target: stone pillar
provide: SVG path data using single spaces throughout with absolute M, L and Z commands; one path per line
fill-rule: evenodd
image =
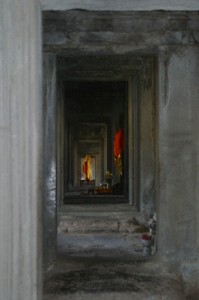
M 140 135 L 140 167 L 140 209 L 146 216 L 150 216 L 152 214 L 156 211 L 156 146 L 155 148 L 156 140 L 156 75 L 156 63 L 155 58 L 149 58 L 144 60 L 143 61 L 144 65 L 143 67 L 141 81 L 141 87 L 139 107 L 139 111 L 140 117 L 139 116 L 140 129 L 139 127 Z
M 198 102 L 199 88 L 198 82 L 199 74 L 199 60 L 198 47 L 181 47 L 179 52 L 177 48 L 167 49 L 160 56 L 159 74 L 159 152 L 159 227 L 158 242 L 159 248 L 159 254 L 166 259 L 181 262 L 196 262 L 199 253 L 198 242 L 198 204 L 199 200 L 198 185 L 198 180 L 199 126 L 198 118 L 199 106 L 199 100 Z
M 41 259 L 42 255 L 41 244 L 42 227 L 41 221 L 42 189 L 42 134 L 42 128 L 41 67 L 41 27 L 40 0 L 1 0 L 0 5 L 0 170 L 0 288 L 0 300 L 37 300 L 42 299 L 41 293 L 42 287 L 41 269 L 42 264 Z
M 44 190 L 44 250 L 44 267 L 46 271 L 52 264 L 55 259 L 56 255 L 56 199 L 57 195 L 56 190 L 56 175 L 57 171 L 56 162 L 56 129 L 57 117 L 56 109 L 57 105 L 56 100 L 56 56 L 52 54 L 43 54 L 43 81 L 44 123 Z

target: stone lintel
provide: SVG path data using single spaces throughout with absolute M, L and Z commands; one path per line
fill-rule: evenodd
M 136 11 L 167 10 L 199 10 L 199 2 L 196 0 L 180 0 L 182 1 L 176 0 L 172 1 L 164 0 L 158 1 L 160 0 L 122 0 L 124 1 L 118 0 L 109 0 L 111 1 L 103 0 L 100 1 L 96 0 L 87 0 L 83 1 L 79 0 L 75 1 L 71 0 L 42 0 L 42 10 L 68 10 L 73 9 L 94 10 L 98 10 L 105 11 L 103 10 L 112 11 Z

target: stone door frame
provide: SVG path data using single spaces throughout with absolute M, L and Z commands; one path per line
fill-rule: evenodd
M 124 81 L 128 82 L 128 141 L 128 178 L 128 203 L 133 206 L 138 210 L 143 210 L 146 201 L 146 209 L 148 213 L 151 207 L 147 207 L 149 197 L 154 210 L 155 204 L 155 193 L 154 189 L 156 177 L 155 172 L 155 141 L 156 137 L 154 136 L 150 157 L 152 168 L 146 170 L 145 163 L 145 154 L 142 145 L 146 142 L 140 138 L 143 130 L 144 131 L 142 123 L 144 123 L 143 118 L 141 119 L 146 100 L 146 93 L 149 101 L 153 102 L 151 106 L 155 105 L 156 98 L 155 91 L 156 87 L 154 82 L 157 75 L 154 66 L 156 63 L 156 56 L 133 56 L 133 57 L 125 55 L 107 57 L 98 55 L 96 62 L 93 58 L 84 58 L 74 57 L 70 58 L 72 61 L 71 66 L 67 59 L 59 56 L 56 60 L 56 67 L 58 76 L 57 81 L 57 105 L 63 101 L 64 95 L 63 91 L 64 81 L 73 80 L 81 81 L 86 80 L 90 80 L 97 81 L 101 80 L 103 72 L 103 80 L 118 81 Z M 63 206 L 64 190 L 59 181 L 63 173 L 61 162 L 63 158 L 58 155 L 57 166 L 57 185 L 58 205 L 60 208 Z M 58 120 L 58 132 L 62 134 L 56 135 L 63 140 L 59 142 L 62 148 L 64 143 L 63 125 L 63 121 Z M 95 63 L 99 65 L 100 58 L 109 64 L 106 70 L 102 69 L 94 73 Z M 149 187 L 145 177 L 149 175 L 150 179 Z M 78 76 L 74 70 L 74 63 L 78 72 Z M 117 70 L 113 69 L 117 61 Z M 57 153 L 64 153 L 59 148 Z M 155 123 L 155 119 L 147 121 Z M 150 195 L 148 190 L 152 191 Z M 61 118 L 64 118 L 63 113 Z M 58 107 L 57 111 L 60 111 Z M 113 71 L 111 72 L 112 67 Z

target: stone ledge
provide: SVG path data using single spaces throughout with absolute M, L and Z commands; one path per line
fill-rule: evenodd
M 74 9 L 93 10 L 106 11 L 104 10 L 111 11 L 136 11 L 167 10 L 199 10 L 199 4 L 198 0 L 188 0 L 190 1 L 183 0 L 179 1 L 177 0 L 173 0 L 172 3 L 167 0 L 138 0 L 140 1 L 134 0 L 108 0 L 110 1 L 104 0 L 87 0 L 83 1 L 79 0 L 76 1 L 72 0 L 42 0 L 42 10 L 69 10 Z

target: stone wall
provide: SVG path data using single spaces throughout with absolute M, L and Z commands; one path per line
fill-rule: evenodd
M 198 184 L 197 180 L 198 172 L 197 164 L 198 156 L 198 132 L 199 128 L 198 117 L 199 101 L 198 103 L 199 88 L 197 84 L 199 56 L 197 47 L 184 48 L 182 47 L 169 52 L 165 55 L 160 55 L 159 84 L 160 88 L 159 92 L 159 161 L 160 183 L 159 189 L 160 195 L 160 210 L 160 223 L 159 246 L 161 250 L 169 259 L 190 260 L 196 259 L 198 254 L 197 243 L 198 230 L 197 225 L 197 213 L 198 193 L 196 192 Z

